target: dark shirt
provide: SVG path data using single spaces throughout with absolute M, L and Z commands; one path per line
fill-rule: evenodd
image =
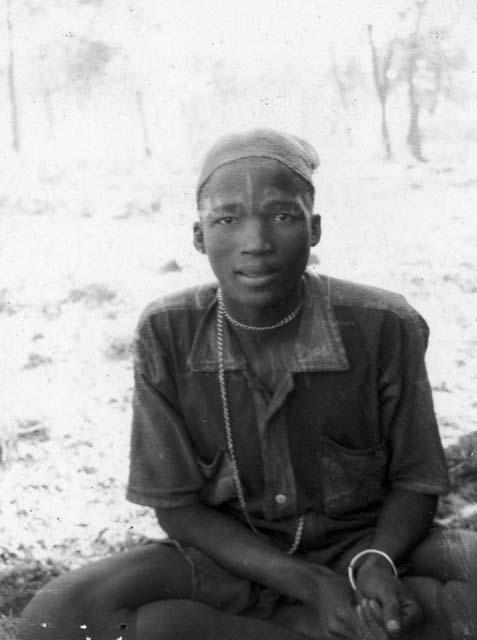
M 224 350 L 225 373 L 235 449 L 249 513 L 258 528 L 268 533 L 279 546 L 293 539 L 298 514 L 306 513 L 304 543 L 310 550 L 331 543 L 340 537 L 374 526 L 388 489 L 399 488 L 436 495 L 448 489 L 448 476 L 424 361 L 428 337 L 427 323 L 401 296 L 384 290 L 308 273 L 304 277 L 304 304 L 287 369 L 272 395 L 254 376 L 235 337 L 234 331 L 225 321 Z M 156 508 L 175 508 L 200 501 L 242 519 L 226 443 L 223 413 L 219 389 L 216 332 L 217 302 L 215 285 L 207 285 L 171 295 L 149 306 L 141 317 L 136 335 L 135 388 L 128 497 L 131 501 Z

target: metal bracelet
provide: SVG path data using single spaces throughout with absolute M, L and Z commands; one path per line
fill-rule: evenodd
M 348 567 L 348 578 L 351 586 L 354 591 L 356 591 L 357 587 L 354 575 L 354 569 L 356 564 L 360 559 L 366 555 L 370 554 L 374 554 L 379 555 L 383 557 L 387 560 L 391 567 L 395 577 L 398 578 L 398 572 L 396 567 L 393 561 L 390 556 L 381 550 L 375 549 L 369 548 L 371 549 L 366 549 L 360 552 L 353 557 Z

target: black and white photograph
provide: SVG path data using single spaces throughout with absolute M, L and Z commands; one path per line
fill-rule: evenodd
M 181 0 L 0 0 L 0 640 L 477 640 L 477 0 Z

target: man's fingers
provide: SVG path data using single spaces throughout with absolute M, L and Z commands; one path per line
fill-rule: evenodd
M 379 623 L 372 608 L 373 601 L 363 599 L 357 608 L 358 617 L 360 621 L 360 632 L 363 633 L 362 629 L 364 628 L 365 632 L 364 638 L 368 639 L 369 638 L 373 640 L 388 640 L 389 636 Z
M 356 607 L 353 607 L 351 602 L 348 606 L 338 611 L 336 615 L 335 626 L 331 631 L 333 632 L 333 639 L 335 637 L 351 638 L 356 639 L 356 628 L 359 622 L 359 619 Z M 374 640 L 371 636 L 369 640 Z
M 358 604 L 356 607 L 357 617 L 358 621 L 357 625 L 358 637 L 363 640 L 374 640 L 373 636 L 372 636 L 368 626 L 366 622 L 363 610 L 362 604 Z
M 405 596 L 401 598 L 402 623 L 402 627 L 407 630 L 412 628 L 416 626 L 422 622 L 423 618 L 423 613 L 421 608 L 417 602 L 411 597 Z
M 382 611 L 385 627 L 391 636 L 396 636 L 400 633 L 402 625 L 401 621 L 400 606 L 398 600 L 394 598 L 388 598 L 383 604 Z

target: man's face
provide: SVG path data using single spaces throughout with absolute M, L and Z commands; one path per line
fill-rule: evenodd
M 224 165 L 214 172 L 201 193 L 200 221 L 194 225 L 194 237 L 196 248 L 206 253 L 230 309 L 242 305 L 258 308 L 270 305 L 284 305 L 299 289 L 301 277 L 307 265 L 310 247 L 318 243 L 320 235 L 319 216 L 313 216 L 311 198 L 294 172 L 278 161 L 265 158 L 248 158 Z

